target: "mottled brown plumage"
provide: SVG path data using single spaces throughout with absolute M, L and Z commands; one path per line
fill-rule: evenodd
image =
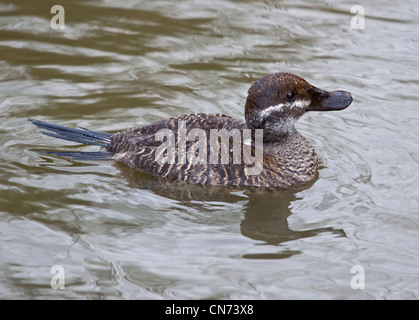
M 312 86 L 300 77 L 287 73 L 275 73 L 259 79 L 250 87 L 245 107 L 245 123 L 222 114 L 207 115 L 203 113 L 178 116 L 139 128 L 131 129 L 112 135 L 93 131 L 67 128 L 49 124 L 35 120 L 30 120 L 37 126 L 48 130 L 47 134 L 64 139 L 91 144 L 98 144 L 105 147 L 110 158 L 134 168 L 147 172 L 153 175 L 203 185 L 284 188 L 299 186 L 312 180 L 317 170 L 317 157 L 314 149 L 308 141 L 295 129 L 294 124 L 306 111 L 342 110 L 351 104 L 352 99 L 349 93 L 342 91 L 326 92 Z M 212 164 L 209 160 L 204 163 L 193 164 L 186 160 L 184 164 L 180 162 L 178 130 L 181 122 L 185 124 L 186 134 L 193 129 L 202 129 L 206 137 L 207 156 L 210 156 L 210 137 L 212 129 L 240 130 L 241 136 L 240 144 L 250 143 L 254 154 L 259 147 L 255 141 L 255 129 L 263 129 L 263 168 L 259 174 L 250 174 L 245 169 L 252 166 L 243 162 L 243 147 L 241 151 L 241 163 L 233 163 L 233 148 L 238 143 L 231 138 L 229 145 L 224 145 L 229 156 L 229 164 Z M 155 135 L 162 129 L 168 129 L 173 131 L 176 143 L 174 150 L 176 162 L 161 164 L 155 159 L 162 143 Z M 74 153 L 61 154 L 54 151 L 54 154 L 62 155 L 84 160 L 89 157 L 78 156 Z M 244 129 L 250 129 L 252 133 L 251 142 L 244 140 Z M 195 141 L 186 141 L 186 150 L 190 150 Z M 218 147 L 218 154 L 221 155 L 221 143 Z

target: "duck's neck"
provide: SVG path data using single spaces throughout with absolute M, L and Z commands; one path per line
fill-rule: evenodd
M 295 125 L 296 119 L 291 117 L 279 119 L 279 121 L 273 122 L 266 122 L 264 125 L 263 130 L 264 142 L 285 142 L 288 138 L 299 134 L 297 130 L 295 129 Z
M 257 112 L 248 112 L 246 115 L 246 120 L 248 128 L 257 129 L 263 129 L 264 142 L 279 142 L 283 141 L 287 139 L 287 137 L 292 136 L 298 133 L 294 126 L 299 117 L 294 115 L 290 112 L 284 109 L 283 105 L 279 105 L 273 106 L 261 111 Z

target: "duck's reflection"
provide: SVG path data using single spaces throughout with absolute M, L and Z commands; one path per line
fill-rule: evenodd
M 169 182 L 163 179 L 155 178 L 124 166 L 118 165 L 122 174 L 129 182 L 134 187 L 151 190 L 157 195 L 178 201 L 183 205 L 192 207 L 199 206 L 199 203 L 208 202 L 217 202 L 236 203 L 247 199 L 247 203 L 243 205 L 244 217 L 240 225 L 241 233 L 248 238 L 261 241 L 261 244 L 278 246 L 278 253 L 268 253 L 248 254 L 243 256 L 244 258 L 255 259 L 277 259 L 286 258 L 299 253 L 299 251 L 293 251 L 282 247 L 279 245 L 287 241 L 311 237 L 323 232 L 327 232 L 334 233 L 340 236 L 345 236 L 344 231 L 340 229 L 328 228 L 319 228 L 302 231 L 295 231 L 289 228 L 288 217 L 291 213 L 290 204 L 297 199 L 296 194 L 302 190 L 285 191 L 249 190 L 220 187 L 214 187 L 200 186 L 176 182 Z

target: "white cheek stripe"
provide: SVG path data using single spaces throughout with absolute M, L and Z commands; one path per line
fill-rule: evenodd
M 287 103 L 271 106 L 259 112 L 261 119 L 264 119 L 268 118 L 272 113 L 281 111 L 285 108 L 283 107 L 288 107 L 288 106 L 293 109 L 301 109 L 305 108 L 309 106 L 311 102 L 311 100 L 297 100 L 291 104 L 287 104 Z
M 289 134 L 295 131 L 294 124 L 298 118 L 295 118 L 290 115 L 285 116 L 285 117 L 278 119 L 274 122 L 267 121 L 265 124 L 265 129 L 269 130 L 272 132 L 276 132 L 278 135 L 283 134 Z M 312 100 L 296 100 L 291 104 L 287 103 L 271 106 L 263 110 L 259 113 L 261 120 L 268 120 L 272 113 L 284 111 L 284 108 L 297 109 L 303 109 L 309 106 Z
M 311 100 L 296 100 L 291 106 L 292 108 L 296 108 L 300 109 L 308 107 L 311 104 Z
M 264 119 L 270 116 L 273 112 L 282 111 L 282 109 L 287 105 L 285 104 L 280 104 L 272 106 L 271 106 L 261 111 L 260 111 L 259 115 L 260 114 L 261 119 Z

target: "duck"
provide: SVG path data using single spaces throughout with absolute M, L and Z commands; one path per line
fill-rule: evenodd
M 86 129 L 67 127 L 34 119 L 28 119 L 46 135 L 78 143 L 100 146 L 102 150 L 93 152 L 37 151 L 39 153 L 69 158 L 78 161 L 92 161 L 113 160 L 157 177 L 193 184 L 215 186 L 288 189 L 306 185 L 315 178 L 318 168 L 318 159 L 315 149 L 305 137 L 296 130 L 295 124 L 306 112 L 317 111 L 338 111 L 347 108 L 353 101 L 350 93 L 342 90 L 326 91 L 315 87 L 299 76 L 286 72 L 278 72 L 264 76 L 253 83 L 249 88 L 244 110 L 244 121 L 224 114 L 214 114 L 196 113 L 177 116 L 140 127 L 130 129 L 114 134 Z

